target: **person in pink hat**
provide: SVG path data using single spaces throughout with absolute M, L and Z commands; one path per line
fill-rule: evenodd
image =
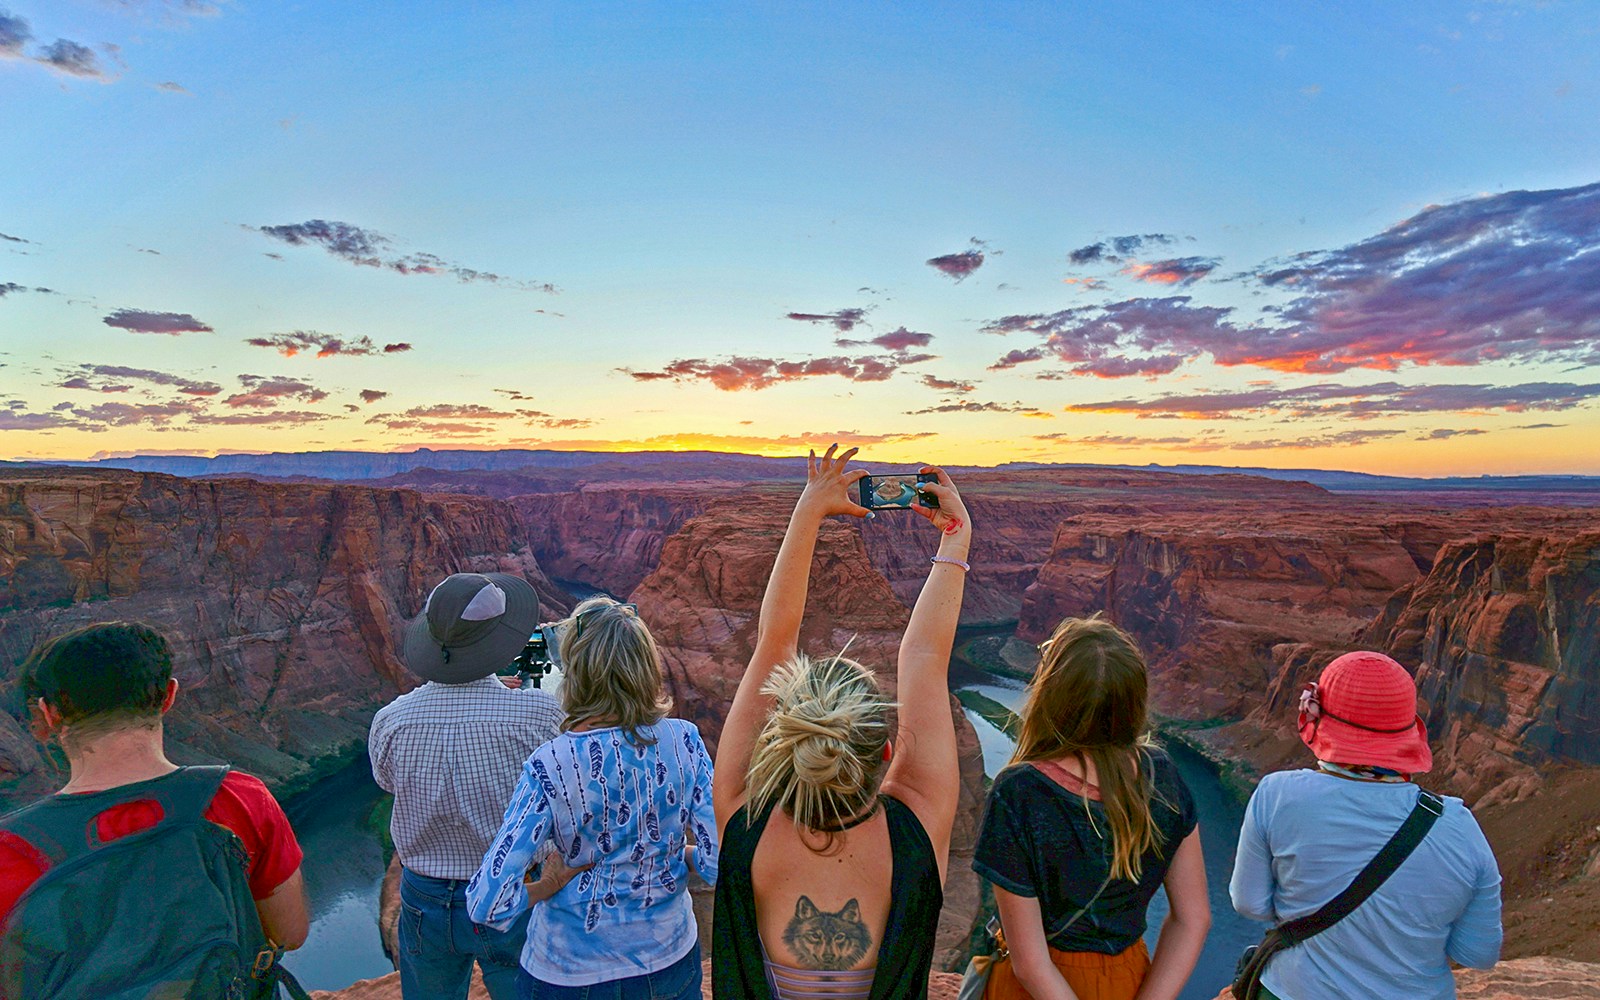
M 1299 931 L 1310 923 L 1291 924 L 1315 914 L 1339 913 L 1337 920 L 1273 954 L 1261 976 L 1261 996 L 1270 1000 L 1441 1000 L 1457 996 L 1449 962 L 1485 969 L 1497 962 L 1502 941 L 1500 875 L 1493 853 L 1471 812 L 1459 798 L 1431 796 L 1412 781 L 1433 766 L 1426 727 L 1418 714 L 1415 682 L 1407 670 L 1385 654 L 1363 651 L 1338 656 L 1301 695 L 1298 732 L 1317 759 L 1316 767 L 1265 775 L 1247 805 L 1230 886 L 1232 904 L 1243 916 Z M 1381 853 L 1404 859 L 1358 905 L 1325 907 L 1343 894 Z

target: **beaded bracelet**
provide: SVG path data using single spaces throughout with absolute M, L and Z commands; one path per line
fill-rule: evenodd
M 970 571 L 970 564 L 965 561 L 952 557 L 935 554 L 930 559 L 931 564 L 946 563 L 960 567 L 964 571 Z

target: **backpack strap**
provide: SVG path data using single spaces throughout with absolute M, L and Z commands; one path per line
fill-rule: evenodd
M 1281 924 L 1277 929 L 1287 946 L 1297 944 L 1331 927 L 1354 911 L 1374 893 L 1402 864 L 1422 841 L 1433 825 L 1444 813 L 1444 801 L 1438 795 L 1420 788 L 1418 799 L 1411 813 L 1380 851 L 1362 870 L 1347 888 L 1314 913 Z
M 53 795 L 16 811 L 0 820 L 0 828 L 12 832 L 42 853 L 54 867 L 103 846 L 95 819 L 106 810 L 135 801 L 154 800 L 160 805 L 164 816 L 158 826 L 179 821 L 192 822 L 201 819 L 229 770 L 226 766 L 182 767 L 168 775 L 99 792 L 82 795 Z

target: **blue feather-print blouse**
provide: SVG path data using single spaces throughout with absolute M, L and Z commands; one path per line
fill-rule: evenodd
M 528 906 L 522 879 L 529 866 L 547 851 L 559 851 L 569 866 L 595 865 L 533 909 L 520 962 L 535 978 L 555 985 L 576 986 L 657 972 L 685 956 L 697 939 L 696 923 L 687 891 L 686 834 L 694 838 L 696 871 L 709 882 L 716 882 L 717 839 L 712 798 L 712 764 L 696 726 L 682 720 L 666 719 L 641 731 L 656 742 L 636 746 L 619 727 L 565 733 L 539 748 L 527 761 L 500 828 L 467 891 L 468 910 L 474 921 L 505 928 Z

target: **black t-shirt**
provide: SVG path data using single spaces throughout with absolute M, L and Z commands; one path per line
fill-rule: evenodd
M 1193 798 L 1168 755 L 1155 748 L 1147 756 L 1153 791 L 1151 811 L 1157 829 L 1156 848 L 1144 854 L 1140 881 L 1112 879 L 1091 908 L 1063 932 L 1060 928 L 1093 898 L 1110 869 L 1109 828 L 1101 803 L 1075 795 L 1031 765 L 1013 766 L 1001 772 L 994 780 L 974 854 L 973 869 L 1013 895 L 1038 898 L 1049 945 L 1061 951 L 1117 954 L 1136 943 L 1145 933 L 1147 907 L 1162 882 L 1178 846 L 1197 826 Z

